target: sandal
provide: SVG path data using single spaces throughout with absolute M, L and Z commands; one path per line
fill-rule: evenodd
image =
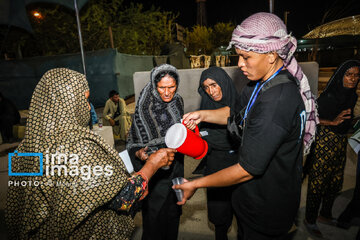
M 320 223 L 332 226 L 337 226 L 337 220 L 334 218 L 327 218 L 322 216 L 318 216 L 317 221 Z
M 305 218 L 303 222 L 307 230 L 311 235 L 316 237 L 319 238 L 323 238 L 323 236 L 318 227 L 316 223 L 312 224 L 308 223 L 306 220 Z

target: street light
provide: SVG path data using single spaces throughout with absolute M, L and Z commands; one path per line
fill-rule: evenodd
M 42 19 L 43 17 L 40 12 L 36 11 L 33 11 L 32 15 L 36 18 L 38 19 Z
M 270 13 L 274 13 L 274 0 L 269 0 L 269 11 Z
M 286 27 L 287 27 L 288 15 L 290 12 L 291 11 L 285 11 L 284 14 L 284 22 Z

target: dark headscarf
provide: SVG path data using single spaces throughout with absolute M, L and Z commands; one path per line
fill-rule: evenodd
M 156 76 L 164 72 L 172 72 L 176 75 L 178 75 L 177 69 L 173 66 L 168 64 L 163 64 L 151 70 L 150 81 L 143 89 L 137 102 L 135 110 L 133 122 L 131 127 L 127 145 L 127 149 L 130 150 L 135 147 L 142 148 L 146 146 L 166 147 L 165 142 L 165 136 L 167 131 L 172 125 L 181 121 L 182 116 L 184 113 L 184 105 L 182 97 L 176 92 L 173 98 L 170 102 L 164 102 L 159 95 L 155 81 Z M 180 80 L 178 80 L 177 85 L 178 86 Z
M 202 98 L 201 99 L 200 109 L 216 109 L 221 108 L 225 106 L 229 106 L 230 108 L 234 108 L 235 102 L 238 95 L 233 81 L 230 77 L 222 68 L 218 67 L 210 67 L 202 72 L 199 85 L 198 91 Z M 221 87 L 222 93 L 222 99 L 218 102 L 214 101 L 205 91 L 203 88 L 204 81 L 209 78 L 213 80 Z
M 356 60 L 348 60 L 341 64 L 334 73 L 330 79 L 324 91 L 318 99 L 318 110 L 320 119 L 334 120 L 338 115 L 341 111 L 351 108 L 351 115 L 353 118 L 353 110 L 357 101 L 358 96 L 356 95 L 357 86 L 351 89 L 343 87 L 343 79 L 345 74 L 347 70 L 353 67 L 360 67 L 360 61 Z M 331 127 L 336 133 L 344 134 L 348 131 L 351 126 L 351 119 L 348 119 L 339 125 Z
M 229 76 L 222 68 L 218 67 L 210 67 L 202 72 L 200 79 L 198 91 L 201 96 L 201 100 L 200 109 L 203 110 L 207 109 L 211 110 L 221 108 L 227 106 L 234 108 L 235 103 L 238 96 L 235 86 L 232 79 Z M 229 137 L 227 131 L 226 126 L 222 126 L 215 124 L 204 123 L 201 124 L 201 130 L 206 131 L 210 134 L 204 137 L 211 147 L 218 149 L 227 150 L 231 149 L 232 145 Z M 203 88 L 204 81 L 209 78 L 213 80 L 220 86 L 222 93 L 222 99 L 218 102 L 213 100 L 206 92 Z

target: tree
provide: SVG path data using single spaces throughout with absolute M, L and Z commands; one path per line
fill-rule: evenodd
M 31 16 L 30 20 L 34 33 L 33 35 L 28 35 L 28 38 L 23 47 L 23 51 L 33 48 L 31 51 L 35 51 L 40 55 L 52 55 L 76 52 L 79 52 L 79 44 L 76 20 L 73 11 L 59 5 L 46 5 L 43 7 L 37 8 L 37 11 L 41 13 L 43 17 L 42 19 L 38 19 Z
M 187 28 L 185 41 L 188 48 L 188 53 L 193 55 L 206 54 L 210 54 L 218 47 L 223 46 L 227 46 L 231 38 L 232 32 L 235 26 L 231 23 L 218 23 L 212 27 L 208 27 L 196 25 L 190 31 Z
M 80 16 L 83 39 L 83 43 L 85 51 L 92 51 L 111 47 L 110 42 L 109 27 L 111 27 L 115 47 L 119 52 L 140 55 L 159 55 L 161 51 L 161 47 L 166 44 L 172 42 L 175 37 L 172 33 L 175 32 L 175 20 L 179 16 L 167 11 L 163 11 L 159 8 L 153 7 L 147 10 L 144 9 L 142 4 L 135 4 L 131 3 L 125 7 L 124 0 L 89 0 L 88 4 L 80 11 Z M 33 35 L 15 28 L 8 34 L 6 29 L 2 30 L 0 34 L 7 37 L 5 48 L 8 52 L 16 52 L 20 48 L 24 57 L 54 55 L 68 53 L 76 53 L 80 51 L 77 27 L 74 12 L 60 5 L 48 4 L 34 4 L 28 7 L 28 13 L 34 33 Z M 227 45 L 231 37 L 231 33 L 234 28 L 233 24 L 229 23 L 218 23 L 213 27 L 195 26 L 190 30 L 186 30 L 187 36 L 185 39 L 189 54 L 211 54 L 215 48 Z M 35 9 L 42 14 L 43 18 L 35 18 L 31 13 Z
M 110 41 L 108 27 L 111 26 L 113 34 L 114 42 L 115 47 L 121 52 L 131 54 L 139 54 L 156 55 L 160 53 L 161 46 L 172 41 L 172 37 L 171 33 L 175 27 L 174 22 L 177 16 L 170 12 L 164 12 L 157 8 L 153 7 L 145 12 L 142 4 L 132 4 L 128 7 L 123 7 L 122 0 L 112 1 L 109 3 L 98 2 L 94 0 L 82 17 L 84 28 L 84 45 L 92 49 L 98 49 L 110 47 Z
M 187 30 L 186 32 L 186 36 L 185 41 L 188 49 L 188 53 L 191 54 L 195 55 L 204 54 L 209 54 L 212 52 L 214 45 L 213 47 L 212 38 L 212 32 L 213 32 L 212 28 L 204 26 L 197 25 L 192 28 L 192 31 Z
M 171 33 L 175 27 L 175 20 L 177 16 L 170 12 L 162 11 L 158 8 L 153 7 L 145 12 L 141 4 L 131 4 L 125 7 L 122 0 L 103 1 L 91 0 L 80 12 L 81 25 L 83 38 L 83 43 L 85 51 L 102 49 L 110 47 L 109 25 L 112 27 L 115 46 L 121 52 L 131 54 L 140 54 L 155 55 L 159 54 L 162 46 L 167 43 L 172 42 L 173 37 Z M 39 4 L 40 8 L 33 5 L 30 8 L 29 13 L 35 9 L 42 14 L 43 18 L 38 19 L 29 14 L 29 17 L 34 33 L 33 35 L 17 30 L 13 32 L 16 34 L 8 34 L 6 49 L 15 52 L 19 44 L 23 51 L 23 56 L 29 57 L 34 56 L 52 55 L 79 52 L 79 45 L 78 34 L 75 15 L 73 11 L 59 5 L 47 4 Z
M 234 24 L 230 23 L 217 23 L 214 27 L 212 40 L 215 47 L 225 46 L 229 46 L 228 45 L 231 39 L 232 33 L 235 27 Z
M 135 5 L 131 4 L 131 6 L 125 10 L 119 18 L 121 24 L 114 26 L 114 41 L 118 44 L 117 47 L 120 52 L 135 54 L 160 55 L 161 47 L 167 43 L 171 43 L 173 39 L 172 33 L 175 27 L 175 22 L 176 16 L 170 12 L 162 12 L 154 7 L 147 11 L 143 11 L 142 5 Z

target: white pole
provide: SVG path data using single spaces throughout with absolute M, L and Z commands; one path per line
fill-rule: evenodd
M 269 0 L 269 7 L 270 13 L 274 13 L 274 0 Z
M 284 14 L 284 21 L 286 28 L 287 26 L 287 22 L 288 18 L 287 17 L 290 12 L 289 11 L 285 11 Z
M 75 8 L 77 23 L 79 39 L 81 54 L 83 69 L 83 71 L 86 78 L 86 73 L 85 60 L 83 46 L 82 36 L 81 31 L 81 27 L 80 23 L 79 14 L 77 3 L 77 0 L 74 0 L 74 4 Z

